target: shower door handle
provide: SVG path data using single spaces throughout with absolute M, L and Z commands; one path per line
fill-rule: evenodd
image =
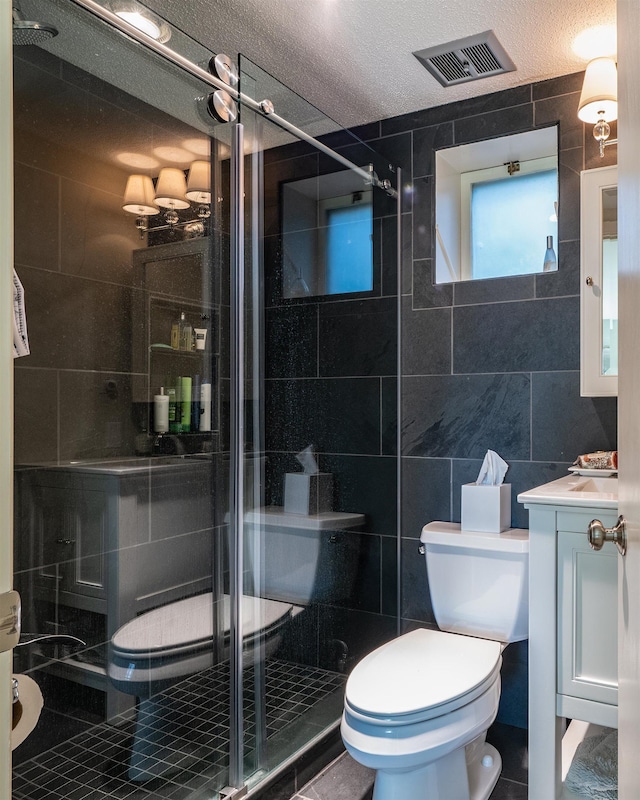
M 10 591 L 5 593 L 0 594 L 0 652 L 5 652 L 14 648 L 19 641 L 21 628 L 21 600 L 18 591 Z

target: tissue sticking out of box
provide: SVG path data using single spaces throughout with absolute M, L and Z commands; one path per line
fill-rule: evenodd
M 476 485 L 502 485 L 509 466 L 495 451 L 488 450 L 485 456 L 476 481 Z
M 303 468 L 304 473 L 287 473 L 285 477 L 284 498 L 284 513 L 302 514 L 307 515 L 324 513 L 332 510 L 333 492 L 333 476 L 329 473 L 321 473 L 313 454 L 313 445 L 309 446 L 295 456 Z
M 299 453 L 296 456 L 297 461 L 302 465 L 304 474 L 315 474 L 319 473 L 319 469 L 313 453 L 313 445 L 309 445 Z

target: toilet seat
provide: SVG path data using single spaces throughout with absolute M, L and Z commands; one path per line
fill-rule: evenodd
M 441 716 L 470 703 L 485 692 L 499 679 L 502 645 L 496 641 L 425 629 L 417 629 L 389 642 L 368 655 L 354 668 L 346 684 L 345 707 L 352 716 L 373 725 L 407 725 Z
M 213 597 L 210 592 L 168 604 L 144 613 L 123 625 L 112 637 L 111 646 L 113 655 L 132 660 L 175 656 L 209 646 L 212 639 L 214 630 Z M 257 597 L 242 596 L 243 640 L 247 645 L 258 635 L 268 635 L 272 630 L 281 626 L 292 614 L 294 608 L 291 604 Z M 223 635 L 228 640 L 230 625 L 230 597 L 223 594 L 221 624 Z

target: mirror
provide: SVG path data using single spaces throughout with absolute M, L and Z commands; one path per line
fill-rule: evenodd
M 436 154 L 436 258 L 435 283 L 445 283 L 528 274 L 557 270 L 558 157 L 557 126 L 439 150 Z
M 581 172 L 581 396 L 596 396 L 617 395 L 618 361 L 618 298 L 617 217 L 617 167 L 613 166 Z
M 362 178 L 348 170 L 284 183 L 282 187 L 282 254 L 283 298 L 291 298 L 368 292 L 373 290 L 373 194 L 371 189 L 364 186 Z

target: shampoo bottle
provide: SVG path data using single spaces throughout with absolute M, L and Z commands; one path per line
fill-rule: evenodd
M 191 421 L 191 430 L 196 433 L 200 428 L 200 416 L 201 394 L 201 389 L 200 376 L 196 374 L 193 379 L 192 394 Z
M 174 320 L 171 327 L 170 344 L 172 349 L 176 350 L 180 350 L 180 332 L 181 318 Z M 181 317 L 185 315 L 182 313 Z
M 164 387 L 160 387 L 160 394 L 154 395 L 154 431 L 157 433 L 167 433 L 169 430 L 169 396 L 165 394 Z
M 211 431 L 211 382 L 203 382 L 201 386 L 200 401 L 200 419 L 199 430 L 202 432 Z
M 169 431 L 174 433 L 179 431 L 176 427 L 176 389 L 175 385 L 168 385 L 166 391 L 169 400 L 168 411 L 168 417 Z
M 182 387 L 181 378 L 177 376 L 175 383 L 174 395 L 175 399 L 175 414 L 172 421 L 170 418 L 170 433 L 181 433 L 182 429 L 181 424 L 181 399 L 182 395 L 181 393 Z
M 181 378 L 181 431 L 188 434 L 191 430 L 191 413 L 192 391 L 192 378 L 186 376 Z
M 181 312 L 179 329 L 180 333 L 180 345 L 179 349 L 182 351 L 190 351 L 194 348 L 193 337 L 193 328 L 186 320 L 184 312 Z

